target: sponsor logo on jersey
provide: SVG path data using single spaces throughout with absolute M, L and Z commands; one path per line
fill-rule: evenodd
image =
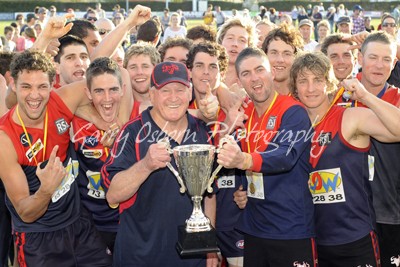
M 85 138 L 85 140 L 84 145 L 88 147 L 95 147 L 97 146 L 99 142 L 97 138 L 98 137 L 93 136 L 89 136 Z
M 310 267 L 310 265 L 306 262 L 302 261 L 304 262 L 301 262 L 295 261 L 293 264 L 294 267 Z
M 313 194 L 316 194 L 327 193 L 331 191 L 336 191 L 336 189 L 340 186 L 342 182 L 342 178 L 339 171 L 335 171 L 339 169 L 330 169 L 332 170 L 327 170 L 314 172 L 310 174 L 310 189 Z
M 103 154 L 103 150 L 101 149 L 82 149 L 82 151 L 83 155 L 87 158 L 92 158 L 97 159 L 101 158 L 101 157 Z
M 64 118 L 59 118 L 61 119 L 57 119 L 55 122 L 58 134 L 60 135 L 64 133 L 68 130 L 69 126 L 69 125 L 65 120 Z
M 267 125 L 266 128 L 268 130 L 273 130 L 275 127 L 277 116 L 270 116 L 268 119 Z
M 20 136 L 20 140 L 21 144 L 25 147 L 28 147 L 29 145 L 29 140 L 32 143 L 33 138 L 32 137 L 28 132 L 28 139 L 25 134 L 26 133 L 22 133 Z
M 319 137 L 318 138 L 318 142 L 320 146 L 324 146 L 330 144 L 332 140 L 332 133 L 330 132 L 326 132 L 328 133 L 321 133 Z
M 26 156 L 28 159 L 30 163 L 34 157 L 39 153 L 39 151 L 43 149 L 43 147 L 44 147 L 42 142 L 41 139 L 38 139 L 26 153 Z
M 236 242 L 236 247 L 240 249 L 244 249 L 244 240 L 240 240 Z

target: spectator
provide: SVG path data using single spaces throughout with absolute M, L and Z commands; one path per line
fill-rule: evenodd
M 12 52 L 16 50 L 16 44 L 13 40 L 15 32 L 15 29 L 11 26 L 6 26 L 4 29 L 4 35 L 7 41 L 7 42 L 5 45 L 4 50 L 8 52 Z
M 292 8 L 291 13 L 291 17 L 293 22 L 293 26 L 296 26 L 296 23 L 298 18 L 299 12 L 297 8 L 298 7 L 294 5 Z
M 324 40 L 330 33 L 330 25 L 328 21 L 326 20 L 321 20 L 317 25 L 317 30 L 319 38 L 318 41 L 319 44 L 322 44 Z
M 310 19 L 313 23 L 314 33 L 314 38 L 317 42 L 319 38 L 318 33 L 317 26 L 320 21 L 322 21 L 322 14 L 319 10 L 319 6 L 317 5 L 315 5 L 313 9 L 312 16 L 311 15 Z
M 99 17 L 98 16 L 97 12 L 94 10 L 90 8 L 87 11 L 86 15 L 86 19 L 93 24 L 97 21 Z
M 160 20 L 162 28 L 163 34 L 162 34 L 163 36 L 166 29 L 169 25 L 170 21 L 169 9 L 167 8 L 165 8 L 163 12 L 163 15 L 162 15 Z
M 336 7 L 335 9 L 334 4 L 332 4 L 333 6 L 330 6 L 328 9 L 328 11 L 326 15 L 326 19 L 329 21 L 330 29 L 330 33 L 333 33 L 334 29 L 334 25 L 335 21 L 333 20 L 335 19 Z
M 49 13 L 49 17 L 55 17 L 57 14 L 57 10 L 55 6 L 53 5 L 51 5 L 49 9 L 50 15 Z
M 278 19 L 278 15 L 275 8 L 271 7 L 269 10 L 269 18 L 272 23 L 276 24 L 276 23 Z
M 181 9 L 178 9 L 176 12 L 180 15 L 181 19 L 181 21 L 180 25 L 186 28 L 187 28 L 188 24 L 187 26 L 187 22 L 186 19 Z
M 94 24 L 96 27 L 98 31 L 100 36 L 102 39 L 110 32 L 115 29 L 115 26 L 112 21 L 106 18 L 99 18 Z
M 207 10 L 203 13 L 203 20 L 204 24 L 209 26 L 213 25 L 215 18 L 215 16 L 212 10 L 213 9 L 213 5 L 212 4 L 208 4 Z
M 313 23 L 312 21 L 308 19 L 303 19 L 305 20 L 300 21 L 299 26 L 299 30 L 303 38 L 304 42 L 304 50 L 307 51 L 311 51 L 311 52 L 315 50 L 315 48 L 318 44 L 316 41 L 311 39 L 311 36 L 314 29 Z
M 215 7 L 215 15 L 217 27 L 218 30 L 222 25 L 223 24 L 224 24 L 226 20 L 227 19 L 225 13 L 221 11 L 221 7 L 217 5 Z
M 350 17 L 346 16 L 342 16 L 344 17 L 340 17 L 336 24 L 338 29 L 337 30 L 338 33 L 351 34 L 351 25 L 352 25 Z
M 365 31 L 365 25 L 364 20 L 362 16 L 363 8 L 359 5 L 355 5 L 353 8 L 353 13 L 352 17 L 353 27 L 351 32 L 352 34 L 356 34 L 360 32 Z
M 37 18 L 35 14 L 31 13 L 29 13 L 28 15 L 27 13 L 26 19 L 27 23 L 26 24 L 22 26 L 21 31 L 20 33 L 22 34 L 25 30 L 25 28 L 29 27 L 33 27 L 35 23 L 37 20 Z
M 170 26 L 165 30 L 163 38 L 163 42 L 169 38 L 178 37 L 185 37 L 187 32 L 185 27 L 180 25 L 180 17 L 178 13 L 172 13 L 170 17 Z
M 48 16 L 48 10 L 44 7 L 40 7 L 38 10 L 38 21 L 44 25 L 47 23 L 48 18 L 47 14 Z
M 24 22 L 24 18 L 23 14 L 17 14 L 16 17 L 16 21 L 20 28 L 25 24 Z
M 122 21 L 123 23 L 124 19 L 123 14 L 122 14 L 118 12 L 113 16 L 112 20 L 115 26 L 118 26 Z
M 256 26 L 256 28 L 258 35 L 258 40 L 259 38 L 257 45 L 258 48 L 261 48 L 265 39 L 269 33 L 270 32 L 277 27 L 276 24 L 273 23 L 268 20 L 263 20 L 259 22 L 258 22 Z
M 36 36 L 39 36 L 41 33 L 43 29 L 43 24 L 38 21 L 37 21 L 34 26 L 35 27 L 33 27 L 36 32 Z
M 301 20 L 305 19 L 309 19 L 309 18 L 303 6 L 299 6 L 298 22 L 299 24 Z
M 96 4 L 96 8 L 95 10 L 97 13 L 99 18 L 106 18 L 106 14 L 104 10 L 102 8 L 101 3 L 97 2 Z
M 365 16 L 364 19 L 365 28 L 367 32 L 372 33 L 370 32 L 375 31 L 375 29 L 374 25 L 371 24 L 371 17 L 369 16 Z

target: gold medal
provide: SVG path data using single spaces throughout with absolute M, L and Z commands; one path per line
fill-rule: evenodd
M 255 194 L 256 190 L 255 186 L 253 182 L 251 182 L 249 186 L 250 192 L 251 194 Z

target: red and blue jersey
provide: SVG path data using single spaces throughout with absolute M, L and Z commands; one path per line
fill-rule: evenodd
M 308 188 L 308 177 L 311 167 L 309 163 L 310 141 L 309 137 L 313 132 L 309 118 L 306 111 L 301 104 L 289 96 L 276 95 L 275 99 L 268 110 L 259 117 L 254 110 L 254 104 L 250 103 L 245 112 L 249 117 L 245 124 L 246 132 L 238 135 L 242 137 L 241 143 L 242 151 L 250 153 L 254 163 L 251 171 L 246 171 L 248 202 L 239 221 L 238 229 L 250 235 L 268 239 L 279 239 L 283 240 L 309 238 L 314 236 L 314 209 L 310 192 Z
M 114 266 L 205 266 L 204 259 L 195 258 L 182 259 L 176 251 L 175 246 L 178 240 L 178 225 L 184 225 L 186 219 L 190 217 L 193 207 L 190 197 L 186 194 L 179 193 L 179 185 L 173 173 L 167 167 L 152 172 L 133 197 L 120 205 L 120 222 L 114 250 Z M 104 165 L 101 172 L 103 185 L 106 192 L 115 174 L 129 168 L 140 160 L 145 157 L 150 145 L 167 136 L 152 119 L 149 108 L 140 115 L 126 124 L 121 131 L 115 142 L 109 158 Z M 188 114 L 188 127 L 181 144 L 170 139 L 171 148 L 181 145 L 194 144 L 206 144 L 211 142 L 208 129 L 203 122 Z M 173 158 L 170 163 L 177 168 Z
M 109 154 L 109 149 L 104 147 L 100 141 L 103 134 L 95 125 L 79 117 L 75 117 L 72 121 L 72 126 L 74 134 L 72 140 L 74 143 L 74 148 L 77 154 L 79 165 L 78 185 L 81 196 L 82 203 L 88 211 L 92 214 L 95 226 L 99 231 L 112 232 L 117 232 L 118 228 L 119 216 L 118 210 L 110 208 L 105 198 L 105 193 L 101 184 L 101 178 L 100 171 Z M 140 103 L 135 101 L 130 117 L 132 119 L 138 116 Z
M 370 153 L 374 158 L 374 176 L 371 182 L 373 195 L 373 202 L 376 214 L 376 219 L 378 223 L 387 224 L 400 224 L 400 154 L 400 142 L 392 143 L 384 143 L 372 138 L 371 139 L 371 146 Z M 400 89 L 390 86 L 384 93 L 381 99 L 399 108 L 400 108 Z M 383 195 L 382 192 L 386 192 Z
M 315 137 L 313 138 L 310 159 L 313 169 L 310 175 L 310 179 L 309 184 L 315 206 L 315 214 L 316 230 L 317 236 L 316 240 L 319 245 L 337 245 L 346 244 L 358 240 L 367 235 L 374 229 L 375 219 L 375 214 L 372 205 L 372 197 L 371 186 L 369 182 L 369 147 L 363 148 L 358 148 L 353 146 L 343 138 L 341 128 L 343 115 L 345 111 L 345 108 L 333 105 L 324 118 L 315 128 Z
M 64 187 L 64 180 L 57 190 L 55 196 L 54 201 L 50 201 L 48 208 L 44 215 L 32 223 L 27 223 L 23 222 L 14 208 L 10 200 L 6 198 L 6 204 L 11 213 L 13 222 L 14 230 L 20 232 L 48 232 L 57 230 L 71 224 L 79 217 L 80 211 L 80 203 L 78 189 L 72 178 L 72 184 Z M 36 174 L 37 164 L 34 158 L 35 156 L 38 162 L 43 161 L 44 145 L 44 130 L 36 128 L 26 128 L 28 136 L 26 136 L 22 127 L 13 121 L 12 116 L 15 111 L 15 106 L 0 119 L 0 130 L 4 131 L 9 137 L 13 143 L 18 157 L 18 162 L 21 166 L 26 176 L 30 194 L 34 194 L 40 188 L 40 181 Z M 47 106 L 48 121 L 47 126 L 48 136 L 47 138 L 45 160 L 48 159 L 54 146 L 58 144 L 59 148 L 57 155 L 66 166 L 70 159 L 76 158 L 73 151 L 70 147 L 69 125 L 73 117 L 73 115 L 66 105 L 56 93 L 50 91 L 50 97 Z M 72 175 L 77 175 L 77 164 L 71 163 L 67 168 L 67 172 Z M 28 138 L 32 146 L 29 145 Z

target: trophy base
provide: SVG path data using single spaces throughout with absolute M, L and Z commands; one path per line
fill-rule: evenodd
M 218 252 L 220 251 L 217 245 L 216 231 L 213 227 L 210 231 L 199 232 L 187 233 L 183 225 L 178 227 L 178 241 L 176 245 L 178 252 L 181 256 L 202 255 L 213 252 Z

